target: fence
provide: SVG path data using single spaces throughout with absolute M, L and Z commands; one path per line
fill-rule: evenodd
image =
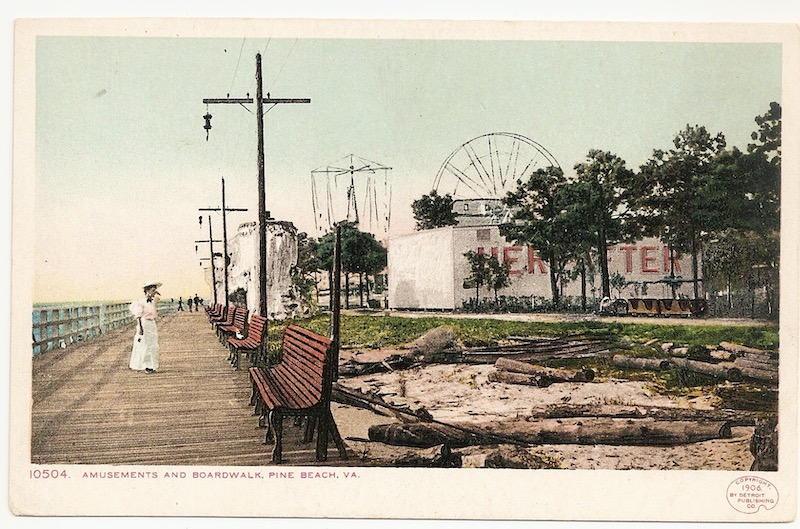
M 32 312 L 32 347 L 34 355 L 58 348 L 65 348 L 73 344 L 85 341 L 116 328 L 133 322 L 133 317 L 129 311 L 129 302 L 112 302 L 108 303 L 82 304 L 66 304 L 35 306 Z M 158 308 L 160 314 L 177 311 L 177 303 L 161 301 Z

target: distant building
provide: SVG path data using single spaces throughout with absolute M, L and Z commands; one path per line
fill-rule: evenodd
M 465 288 L 465 282 L 470 274 L 470 268 L 464 253 L 471 251 L 493 255 L 510 264 L 511 287 L 499 291 L 499 295 L 551 299 L 549 268 L 535 248 L 510 244 L 500 234 L 499 227 L 491 224 L 493 200 L 475 200 L 471 201 L 457 201 L 464 210 L 484 206 L 488 215 L 465 216 L 460 225 L 416 232 L 391 238 L 388 245 L 388 296 L 390 309 L 460 309 L 466 301 L 475 296 L 475 288 Z M 668 247 L 658 239 L 650 238 L 631 243 L 609 246 L 609 274 L 620 273 L 629 284 L 622 290 L 622 297 L 645 297 L 672 298 L 672 291 L 668 284 L 658 282 L 672 274 L 688 279 L 691 275 L 691 256 L 674 256 L 674 271 L 671 265 Z M 587 298 L 600 297 L 600 272 L 587 279 Z M 581 296 L 581 284 L 579 279 L 566 284 L 564 296 Z M 692 283 L 684 283 L 676 290 L 679 297 L 693 297 Z M 493 292 L 486 288 L 481 288 L 481 298 L 493 298 Z
M 457 216 L 458 226 L 481 226 L 498 225 L 508 220 L 508 209 L 503 204 L 501 199 L 486 198 L 484 199 L 455 199 L 453 202 L 453 211 Z

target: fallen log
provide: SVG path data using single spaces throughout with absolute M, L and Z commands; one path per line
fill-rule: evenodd
M 575 359 L 594 358 L 609 352 L 608 348 L 590 344 L 566 348 L 556 348 L 545 350 L 521 349 L 517 350 L 499 349 L 494 349 L 479 351 L 463 351 L 463 361 L 467 363 L 478 364 L 487 364 L 494 363 L 500 358 L 512 358 L 518 360 L 535 360 L 540 361 L 556 359 Z
M 750 367 L 742 367 L 738 368 L 743 376 L 750 379 L 777 384 L 779 380 L 779 373 L 777 370 L 769 369 L 758 369 Z
M 672 368 L 672 363 L 669 359 L 651 358 L 645 358 L 631 357 L 624 355 L 613 355 L 612 362 L 615 366 L 640 369 L 661 370 L 666 370 Z
M 724 341 L 719 344 L 721 348 L 735 353 L 746 353 L 768 355 L 774 354 L 774 352 L 750 347 L 738 344 L 731 342 L 724 342 Z
M 746 353 L 734 353 L 738 358 L 742 358 L 750 361 L 773 364 L 779 364 L 779 355 L 776 353 L 764 354 L 750 353 L 744 352 Z
M 549 379 L 556 380 L 582 382 L 588 382 L 593 380 L 595 376 L 594 371 L 588 368 L 577 370 L 557 369 L 540 366 L 529 363 L 507 358 L 501 358 L 496 361 L 495 365 L 496 369 L 509 372 L 534 375 L 538 375 Z
M 496 382 L 508 384 L 525 385 L 540 387 L 547 387 L 555 383 L 578 382 L 584 381 L 571 380 L 561 377 L 553 377 L 542 374 L 527 374 L 498 370 L 489 373 L 487 377 L 490 382 Z
M 724 361 L 733 361 L 736 357 L 736 353 L 729 351 L 719 349 L 717 350 L 713 350 L 709 351 L 709 355 L 713 358 L 717 360 Z
M 741 369 L 734 366 L 732 362 L 728 362 L 712 363 L 673 357 L 672 361 L 675 366 L 689 371 L 719 377 L 732 382 L 740 382 L 743 378 Z
M 398 423 L 375 425 L 369 428 L 369 439 L 393 445 L 402 446 L 430 447 L 446 443 L 453 448 L 483 444 L 497 444 L 497 436 L 512 438 L 531 445 L 554 444 L 655 446 L 680 445 L 720 438 L 728 438 L 732 435 L 728 422 L 716 421 L 660 421 L 653 419 L 578 418 L 574 419 L 547 419 L 529 422 L 522 420 L 485 423 L 470 426 L 472 432 L 468 433 L 454 428 L 430 423 Z
M 779 363 L 776 361 L 766 360 L 768 361 L 756 360 L 751 359 L 751 357 L 744 356 L 742 357 L 738 357 L 733 360 L 734 364 L 738 366 L 755 368 L 756 369 L 760 369 L 773 370 L 777 371 L 779 368 Z
M 457 453 L 453 453 L 448 445 L 442 444 L 425 450 L 409 451 L 402 455 L 391 460 L 390 465 L 396 467 L 449 468 L 460 468 L 462 465 L 462 456 Z
M 374 413 L 385 416 L 392 416 L 392 414 L 377 408 L 371 404 L 368 400 L 359 395 L 355 395 L 340 386 L 333 386 L 331 396 L 332 401 L 343 404 L 368 410 Z
M 603 405 L 585 404 L 583 405 L 553 405 L 541 410 L 535 410 L 530 414 L 530 419 L 557 418 L 595 417 L 626 418 L 651 418 L 664 421 L 726 421 L 732 426 L 754 426 L 758 413 L 734 410 L 704 409 L 657 406 L 625 405 Z

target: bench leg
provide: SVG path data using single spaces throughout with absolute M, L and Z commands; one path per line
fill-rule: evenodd
M 282 460 L 282 429 L 283 415 L 279 412 L 274 411 L 270 413 L 270 421 L 274 430 L 275 441 L 272 456 L 272 460 L 273 464 L 280 464 Z
M 329 409 L 327 413 L 329 416 L 329 423 L 330 433 L 338 450 L 341 459 L 347 459 L 347 455 L 346 448 L 337 426 L 332 416 L 332 414 Z
M 327 461 L 327 450 L 329 426 L 328 424 L 330 419 L 328 413 L 324 412 L 318 415 L 317 424 L 317 433 L 316 456 L 317 461 Z
M 259 421 L 259 427 L 266 427 L 265 437 L 264 444 L 268 444 L 273 438 L 273 427 L 272 427 L 274 419 L 273 416 L 274 411 L 270 411 L 261 415 Z
M 316 425 L 316 416 L 312 414 L 307 417 L 307 419 L 303 441 L 304 443 L 308 443 L 312 441 L 313 437 L 314 429 Z

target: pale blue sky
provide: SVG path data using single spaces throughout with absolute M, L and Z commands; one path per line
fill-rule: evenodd
M 206 290 L 193 241 L 207 237 L 207 227 L 197 225 L 198 208 L 220 206 L 220 178 L 225 176 L 228 205 L 251 210 L 229 215 L 229 229 L 257 217 L 255 116 L 237 105 L 213 105 L 208 109 L 214 117 L 208 143 L 203 128 L 204 98 L 255 95 L 255 53 L 264 54 L 264 87 L 274 97 L 311 97 L 311 105 L 280 105 L 265 115 L 268 208 L 277 219 L 292 220 L 301 231 L 312 231 L 310 171 L 352 153 L 392 167 L 389 177 L 393 184 L 392 235 L 413 230 L 410 202 L 430 190 L 441 163 L 457 146 L 481 134 L 503 131 L 523 134 L 547 148 L 569 174 L 592 147 L 615 152 L 636 169 L 658 148 L 669 148 L 672 137 L 688 123 L 726 134 L 728 144 L 744 149 L 755 126 L 753 119 L 781 97 L 781 57 L 779 44 L 380 40 L 140 38 L 136 37 L 38 37 L 36 53 L 36 243 L 34 301 L 127 298 L 138 290 L 138 283 L 154 278 L 165 283 L 162 293 L 169 298 Z M 217 215 L 214 230 L 221 234 L 221 221 Z

